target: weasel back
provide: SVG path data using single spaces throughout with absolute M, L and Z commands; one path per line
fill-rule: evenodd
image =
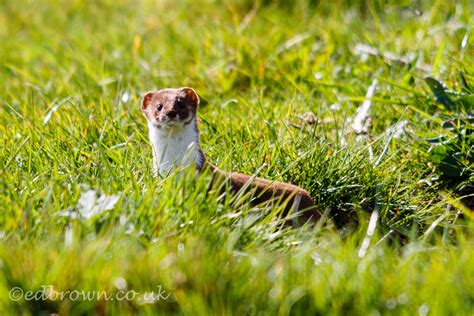
M 310 220 L 315 221 L 320 219 L 321 215 L 309 193 L 301 187 L 291 184 L 277 181 L 273 181 L 262 178 L 247 175 L 239 173 L 224 171 L 206 162 L 206 167 L 212 170 L 214 176 L 229 184 L 230 190 L 235 193 L 243 191 L 252 192 L 252 204 L 257 205 L 268 202 L 286 202 L 283 216 L 291 212 L 300 214 L 305 221 Z M 225 190 L 225 186 L 223 186 L 222 190 Z

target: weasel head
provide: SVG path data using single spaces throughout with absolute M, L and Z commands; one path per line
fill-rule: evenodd
M 195 119 L 199 102 L 200 101 L 198 96 L 194 89 L 187 87 L 175 89 L 164 89 L 156 91 L 152 91 L 145 94 L 141 103 L 141 107 L 142 111 L 150 123 L 155 127 L 162 130 L 173 129 L 186 126 Z

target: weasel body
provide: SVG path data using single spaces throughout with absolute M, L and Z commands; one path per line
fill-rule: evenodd
M 182 165 L 188 165 L 195 162 L 198 168 L 201 169 L 204 162 L 204 156 L 200 150 L 198 144 L 199 144 L 198 135 L 195 130 L 196 126 L 195 118 L 186 127 L 174 126 L 170 128 L 158 128 L 150 122 L 148 122 L 149 132 L 149 137 L 153 150 L 153 156 L 154 172 L 163 175 L 167 175 L 176 167 Z
M 199 134 L 196 117 L 199 98 L 197 94 L 192 88 L 185 87 L 177 89 L 164 89 L 146 93 L 141 104 L 141 108 L 148 121 L 149 135 L 153 150 L 153 160 L 154 172 L 164 176 L 179 166 L 186 166 L 194 163 L 197 170 L 201 171 L 207 167 L 211 169 L 213 173 L 230 182 L 230 187 L 233 191 L 237 192 L 243 189 L 254 190 L 253 202 L 257 204 L 274 200 L 288 200 L 286 211 L 308 211 L 311 218 L 316 219 L 320 217 L 312 199 L 307 191 L 295 185 L 248 176 L 243 174 L 223 171 L 207 163 L 199 143 Z

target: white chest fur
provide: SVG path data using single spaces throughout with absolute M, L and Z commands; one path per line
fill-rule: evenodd
M 194 119 L 191 123 L 184 126 L 180 124 L 159 129 L 148 121 L 149 133 L 149 137 L 153 150 L 153 166 L 155 176 L 158 172 L 160 176 L 166 176 L 175 169 L 180 166 L 187 166 L 194 162 L 199 169 L 202 166 L 204 158 L 200 151 L 198 133 L 196 129 L 196 123 Z

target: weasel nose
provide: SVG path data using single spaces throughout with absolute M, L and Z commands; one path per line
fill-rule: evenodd
M 173 110 L 172 110 L 168 112 L 167 115 L 169 118 L 175 118 L 177 116 L 177 112 Z

